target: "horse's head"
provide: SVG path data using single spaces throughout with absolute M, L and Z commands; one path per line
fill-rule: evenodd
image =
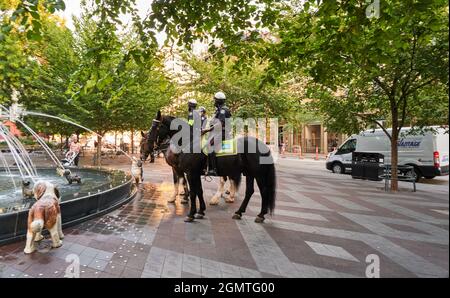
M 149 140 L 148 142 L 149 137 L 149 133 L 145 133 L 141 131 L 140 151 L 140 157 L 141 161 L 145 161 L 148 157 L 151 152 L 149 146 Z
M 154 155 L 154 151 L 161 147 L 162 143 L 164 143 L 170 136 L 171 131 L 170 130 L 170 122 L 172 119 L 172 117 L 168 116 L 163 117 L 160 111 L 158 111 L 156 118 L 153 120 L 152 125 L 145 139 L 143 138 L 141 142 L 141 159 L 142 157 L 142 153 L 147 156 L 150 154 Z M 146 144 L 142 144 L 145 140 Z

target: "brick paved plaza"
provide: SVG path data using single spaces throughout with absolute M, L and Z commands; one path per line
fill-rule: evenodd
M 50 249 L 50 239 L 41 242 L 39 251 L 31 255 L 23 254 L 24 241 L 0 247 L 0 277 L 63 277 L 67 267 L 66 256 L 76 254 L 81 263 L 81 277 L 365 277 L 367 256 L 374 253 L 380 258 L 380 277 L 449 277 L 449 217 L 448 176 L 418 186 L 418 192 L 412 193 L 410 184 L 400 184 L 402 191 L 397 194 L 384 193 L 383 183 L 355 180 L 349 175 L 336 175 L 325 171 L 323 162 L 283 160 L 278 164 L 278 194 L 275 214 L 263 224 L 254 224 L 254 218 L 259 211 L 260 195 L 256 192 L 243 219 L 239 221 L 231 219 L 233 212 L 237 210 L 243 197 L 245 182 L 241 187 L 237 201 L 230 204 L 221 200 L 218 206 L 208 206 L 205 219 L 190 223 L 183 222 L 187 205 L 166 203 L 172 192 L 171 171 L 161 158 L 154 165 L 145 164 L 145 183 L 136 199 L 112 213 L 64 230 L 66 236 L 62 248 Z M 203 182 L 206 199 L 211 198 L 217 187 L 217 179 L 212 182 Z

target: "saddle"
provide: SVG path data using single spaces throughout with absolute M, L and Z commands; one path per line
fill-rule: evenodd
M 221 142 L 221 150 L 218 152 L 216 152 L 216 157 L 228 156 L 237 155 L 237 141 L 236 137 L 231 139 L 223 140 Z M 205 135 L 203 136 L 202 137 L 202 152 L 206 155 L 208 155 L 208 149 L 210 145 L 208 144 L 209 140 Z

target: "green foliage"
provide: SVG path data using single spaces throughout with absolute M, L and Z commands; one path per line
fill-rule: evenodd
M 265 75 L 265 69 L 266 65 L 263 63 L 254 63 L 249 72 L 235 72 L 235 66 L 237 62 L 235 58 L 229 57 L 224 62 L 219 58 L 210 57 L 205 61 L 204 59 L 190 58 L 190 64 L 197 73 L 199 77 L 193 81 L 189 87 L 189 91 L 196 91 L 203 95 L 204 99 L 200 98 L 200 105 L 205 105 L 210 112 L 214 111 L 212 98 L 215 92 L 222 91 L 227 95 L 227 105 L 233 113 L 233 116 L 245 118 L 264 118 L 277 117 L 286 121 L 295 121 L 299 120 L 300 99 L 287 88 L 289 86 L 276 87 L 268 85 L 262 86 L 259 84 Z
M 154 28 L 159 31 L 164 31 L 171 40 L 176 41 L 181 45 L 191 45 L 194 40 L 208 40 L 221 39 L 228 47 L 241 42 L 243 38 L 249 38 L 251 34 L 246 37 L 244 35 L 244 30 L 256 32 L 258 28 L 267 27 L 271 27 L 275 25 L 282 5 L 282 1 L 270 0 L 257 0 L 253 1 L 241 0 L 224 0 L 220 1 L 202 0 L 195 1 L 183 0 L 163 0 L 152 2 L 152 13 L 144 26 Z
M 42 10 L 43 10 L 49 13 L 53 13 L 58 10 L 65 10 L 65 4 L 63 0 L 29 0 L 27 1 L 18 1 L 18 3 L 13 10 L 8 22 L 3 23 L 1 27 L 0 40 L 2 40 L 7 35 L 11 33 L 14 24 L 18 24 L 22 27 L 22 31 L 24 31 L 28 40 L 33 41 L 41 40 L 43 32 L 42 27 L 43 26 L 42 19 Z M 11 7 L 2 7 L 3 10 Z
M 446 1 L 384 1 L 380 7 L 379 18 L 366 16 L 367 3 L 355 0 L 341 3 L 328 1 L 317 6 L 315 1 L 306 2 L 310 9 L 284 18 L 279 30 L 280 44 L 270 44 L 267 51 L 271 53 L 271 71 L 268 75 L 276 78 L 287 72 L 302 70 L 313 79 L 315 84 L 311 84 L 308 95 L 315 99 L 314 106 L 325 117 L 328 127 L 345 132 L 355 132 L 379 120 L 385 120 L 398 131 L 406 123 L 415 123 L 430 122 L 431 113 L 446 124 L 447 112 L 442 113 L 448 105 L 448 98 L 444 92 L 448 83 L 448 5 Z M 431 89 L 442 92 L 434 95 L 433 107 L 441 108 L 430 108 L 430 96 L 423 91 Z
M 40 15 L 40 39 L 36 41 L 29 40 L 24 32 L 12 31 L 0 45 L 0 74 L 1 78 L 0 103 L 8 104 L 13 86 L 20 91 L 20 98 L 27 110 L 43 112 L 82 124 L 102 134 L 109 131 L 148 129 L 157 110 L 168 103 L 175 91 L 174 87 L 163 75 L 158 55 L 146 56 L 141 54 L 141 49 L 146 49 L 135 28 L 123 35 L 118 35 L 109 15 L 105 18 L 93 18 L 92 10 L 88 11 L 87 6 L 82 18 L 75 21 L 76 29 L 75 33 L 60 25 L 54 17 L 44 14 Z M 73 133 L 83 133 L 83 130 L 56 120 L 30 116 L 25 119 L 35 130 L 51 134 L 69 135 Z M 129 54 L 134 59 L 128 59 Z
M 29 61 L 28 50 L 23 40 L 17 34 L 6 36 L 4 40 L 0 44 L 0 103 L 4 103 L 9 102 L 11 92 L 13 88 L 19 89 L 24 84 L 31 81 L 37 65 L 34 61 Z
M 73 116 L 77 108 L 68 102 L 66 91 L 72 73 L 76 71 L 79 60 L 74 50 L 75 42 L 71 32 L 66 28 L 59 26 L 51 19 L 43 19 L 42 38 L 39 42 L 31 44 L 32 55 L 38 60 L 40 64 L 33 80 L 28 83 L 25 87 L 22 96 L 22 101 L 28 110 L 44 112 L 48 114 L 55 115 L 72 120 L 77 119 Z M 31 122 L 33 127 L 48 134 L 57 133 L 65 135 L 69 135 L 80 131 L 74 127 L 57 120 L 28 117 L 27 122 Z

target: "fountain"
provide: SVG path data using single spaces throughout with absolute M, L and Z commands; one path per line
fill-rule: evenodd
M 0 136 L 6 144 L 9 152 L 0 152 L 0 244 L 6 243 L 24 238 L 26 234 L 28 210 L 35 201 L 31 190 L 35 182 L 39 180 L 49 181 L 57 186 L 61 195 L 61 201 L 60 205 L 62 214 L 63 228 L 109 212 L 119 207 L 134 198 L 137 192 L 130 174 L 117 170 L 108 170 L 96 167 L 69 168 L 64 166 L 55 154 L 35 131 L 22 120 L 23 115 L 32 115 L 59 119 L 85 129 L 93 134 L 92 131 L 76 123 L 58 117 L 37 112 L 25 111 L 18 102 L 18 92 L 13 91 L 12 98 L 12 105 L 8 108 L 0 104 Z M 18 124 L 28 131 L 42 148 L 54 166 L 36 166 L 26 148 L 4 123 L 5 119 Z

